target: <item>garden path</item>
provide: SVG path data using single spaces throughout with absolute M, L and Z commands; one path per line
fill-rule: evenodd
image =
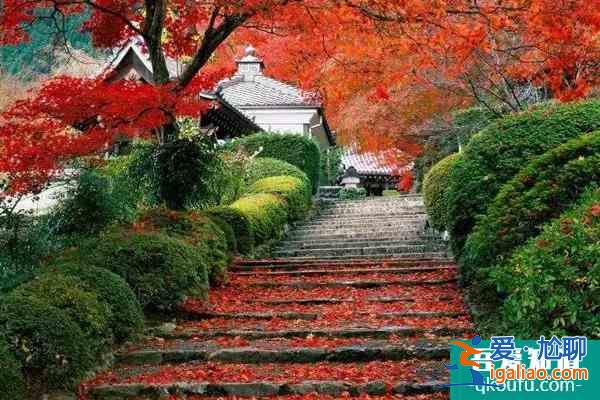
M 117 367 L 82 385 L 89 398 L 108 400 L 165 398 L 170 399 L 231 398 L 336 399 L 347 395 L 372 399 L 394 398 L 447 399 L 444 386 L 448 378 L 443 364 L 448 363 L 450 339 L 472 335 L 473 327 L 456 281 L 457 271 L 441 240 L 424 234 L 426 221 L 421 198 L 414 196 L 331 203 L 306 225 L 296 228 L 279 247 L 276 260 L 241 260 L 232 268 L 230 281 L 223 287 L 211 290 L 209 306 L 202 300 L 189 300 L 173 325 L 155 329 L 146 342 L 133 345 L 118 354 Z

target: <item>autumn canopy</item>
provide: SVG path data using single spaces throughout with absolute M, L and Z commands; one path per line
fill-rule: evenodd
M 89 31 L 97 48 L 113 49 L 132 37 L 143 37 L 153 69 L 155 87 L 132 82 L 109 82 L 104 76 L 84 78 L 55 77 L 26 99 L 11 106 L 0 115 L 0 171 L 9 174 L 12 192 L 26 192 L 40 187 L 70 159 L 104 150 L 118 135 L 139 136 L 156 135 L 163 143 L 177 136 L 176 117 L 201 115 L 210 105 L 198 100 L 197 94 L 210 89 L 231 71 L 227 68 L 242 46 L 250 42 L 260 47 L 271 74 L 319 92 L 343 142 L 356 141 L 366 149 L 397 148 L 409 156 L 419 153 L 420 131 L 428 120 L 475 101 L 486 106 L 520 110 L 531 92 L 541 91 L 565 102 L 585 96 L 599 81 L 600 0 L 252 0 L 248 1 L 198 0 L 3 0 L 0 12 L 0 44 L 13 44 L 28 40 L 26 27 L 39 18 L 54 19 L 59 44 L 63 17 L 73 13 L 87 13 L 91 16 L 83 28 Z M 170 80 L 166 60 L 169 56 L 186 62 L 186 68 L 176 81 Z

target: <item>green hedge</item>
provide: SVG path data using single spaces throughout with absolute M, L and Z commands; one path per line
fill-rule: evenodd
M 250 161 L 246 167 L 244 179 L 247 187 L 262 179 L 275 176 L 281 176 L 285 175 L 295 177 L 308 183 L 309 187 L 312 187 L 308 176 L 299 168 L 287 162 L 273 158 L 256 157 Z
M 22 366 L 20 362 L 16 359 L 14 354 L 8 346 L 7 339 L 2 335 L 0 335 L 0 400 L 13 400 L 24 399 L 26 390 L 24 377 L 21 370 Z
M 58 260 L 45 269 L 52 272 L 59 272 L 68 276 L 75 277 L 86 291 L 95 293 L 101 301 L 108 305 L 110 309 L 109 325 L 117 342 L 121 343 L 141 333 L 144 326 L 144 315 L 135 294 L 123 278 L 107 269 L 95 267 L 74 261 L 62 263 Z
M 311 204 L 311 188 L 307 182 L 291 176 L 276 176 L 262 179 L 256 182 L 249 188 L 248 192 L 252 194 L 267 193 L 276 194 L 283 198 L 287 204 L 287 211 L 289 222 L 297 221 L 305 216 Z
M 231 208 L 237 210 L 246 217 L 250 224 L 255 240 L 255 244 L 259 245 L 273 239 L 279 238 L 282 232 L 288 218 L 285 201 L 276 195 L 267 193 L 260 193 L 247 196 L 240 199 L 231 205 Z
M 78 383 L 95 364 L 95 358 L 90 349 L 94 347 L 94 341 L 90 339 L 66 311 L 60 309 L 37 297 L 26 294 L 19 290 L 15 290 L 7 295 L 0 305 L 0 329 L 5 335 L 11 349 L 23 366 L 24 372 L 30 381 L 40 386 L 40 390 L 59 389 L 69 389 Z
M 448 222 L 455 254 L 459 255 L 467 236 L 472 230 L 477 215 L 483 214 L 502 186 L 533 158 L 583 133 L 600 129 L 600 100 L 579 103 L 546 105 L 526 112 L 510 115 L 495 122 L 473 137 L 455 164 L 450 175 L 448 194 Z
M 423 193 L 424 201 L 432 226 L 441 231 L 445 230 L 447 226 L 447 206 L 448 202 L 447 198 L 448 178 L 452 168 L 460 154 L 456 153 L 446 157 L 433 166 L 426 175 L 423 182 Z
M 222 220 L 229 225 L 233 232 L 235 237 L 235 245 L 239 253 L 243 254 L 247 254 L 251 252 L 254 246 L 255 240 L 250 220 L 247 216 L 238 210 L 228 206 L 222 206 L 206 210 L 206 212 L 209 217 Z
M 600 131 L 570 141 L 550 151 L 534 160 L 509 182 L 505 185 L 489 208 L 487 215 L 479 220 L 473 233 L 467 241 L 460 261 L 463 274 L 467 280 L 477 271 L 480 277 L 485 276 L 487 269 L 511 254 L 514 249 L 539 233 L 542 225 L 549 220 L 557 217 L 573 203 L 588 184 L 600 182 Z
M 510 333 L 527 338 L 537 337 L 541 334 L 549 336 L 585 335 L 591 338 L 600 338 L 600 243 L 600 189 L 591 189 L 584 194 L 574 207 L 546 226 L 538 237 L 530 239 L 527 244 L 520 248 L 494 272 L 494 277 L 505 297 L 499 313 Z
M 227 270 L 230 260 L 227 239 L 221 228 L 211 219 L 207 216 L 195 211 L 179 212 L 162 208 L 156 208 L 145 211 L 136 221 L 135 225 L 149 231 L 157 231 L 187 242 L 193 246 L 198 257 L 202 262 L 202 268 L 208 271 L 211 283 L 217 284 L 224 282 L 227 278 Z
M 313 194 L 317 192 L 319 184 L 320 162 L 320 151 L 318 145 L 311 139 L 300 135 L 292 134 L 260 133 L 241 138 L 235 140 L 228 144 L 229 149 L 243 148 L 249 153 L 260 152 L 258 157 L 269 157 L 285 161 L 297 167 L 305 173 L 311 181 Z
M 77 249 L 64 256 L 66 260 L 78 260 L 82 263 L 111 270 L 124 278 L 131 287 L 143 308 L 165 310 L 173 309 L 183 300 L 186 295 L 205 296 L 208 288 L 208 272 L 205 267 L 205 262 L 190 244 L 161 233 L 147 232 L 141 229 L 115 228 L 91 240 L 86 241 Z

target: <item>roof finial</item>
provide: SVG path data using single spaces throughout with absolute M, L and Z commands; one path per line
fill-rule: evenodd
M 252 45 L 248 45 L 245 50 L 244 55 L 247 56 L 256 56 L 256 50 Z

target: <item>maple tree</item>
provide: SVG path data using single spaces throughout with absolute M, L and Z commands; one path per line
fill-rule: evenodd
M 162 143 L 177 137 L 176 116 L 200 116 L 210 105 L 198 100 L 198 92 L 211 89 L 221 79 L 232 72 L 229 67 L 240 45 L 251 42 L 260 47 L 272 75 L 299 83 L 304 88 L 319 91 L 343 142 L 355 141 L 368 150 L 395 147 L 409 158 L 419 152 L 423 125 L 433 117 L 443 116 L 450 110 L 477 101 L 494 111 L 522 109 L 533 99 L 551 96 L 565 101 L 585 96 L 598 82 L 600 15 L 599 0 L 341 0 L 251 0 L 241 1 L 145 0 L 4 0 L 0 14 L 0 45 L 27 41 L 26 27 L 41 18 L 51 18 L 60 27 L 61 19 L 86 10 L 91 15 L 84 28 L 90 31 L 96 48 L 115 48 L 134 36 L 143 39 L 153 70 L 154 87 L 134 82 L 109 82 L 102 77 L 74 79 L 60 75 L 44 84 L 37 94 L 8 108 L 0 118 L 0 169 L 10 175 L 12 192 L 38 190 L 67 160 L 104 149 L 120 134 L 131 136 L 157 135 Z M 186 61 L 186 68 L 178 78 L 171 81 L 166 61 L 169 56 Z

